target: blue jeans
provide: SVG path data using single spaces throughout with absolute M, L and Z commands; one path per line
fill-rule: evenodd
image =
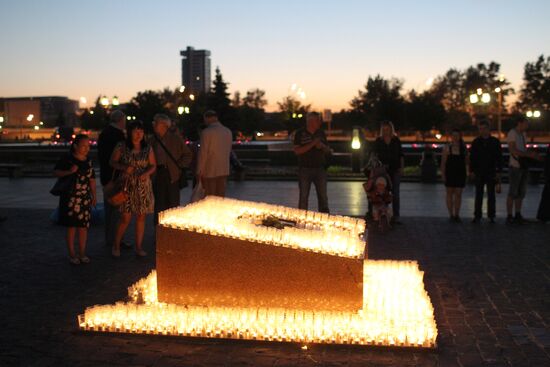
M 391 179 L 392 183 L 392 189 L 393 201 L 392 203 L 393 215 L 396 219 L 400 217 L 400 187 L 401 175 L 398 170 L 390 174 Z
M 318 200 L 318 208 L 320 212 L 330 213 L 329 212 L 327 189 L 327 175 L 325 170 L 323 167 L 317 168 L 300 167 L 298 172 L 299 186 L 299 208 L 307 210 L 308 208 L 308 202 L 311 185 L 312 182 L 315 186 Z

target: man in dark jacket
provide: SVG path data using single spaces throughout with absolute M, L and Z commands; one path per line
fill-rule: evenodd
M 487 188 L 487 208 L 488 206 L 487 215 L 491 223 L 494 223 L 496 210 L 495 205 L 495 185 L 500 182 L 500 177 L 502 170 L 502 154 L 500 141 L 496 138 L 491 136 L 488 121 L 480 121 L 479 128 L 480 135 L 473 141 L 470 152 L 470 174 L 474 177 L 476 190 L 475 197 L 475 209 L 473 223 L 477 223 L 481 220 L 482 214 L 482 205 L 485 185 Z
M 307 210 L 310 190 L 312 182 L 315 186 L 318 200 L 318 208 L 319 212 L 329 213 L 329 208 L 327 190 L 327 183 L 326 162 L 327 156 L 331 154 L 325 134 L 321 129 L 322 121 L 320 114 L 316 112 L 309 112 L 306 118 L 306 126 L 297 130 L 294 139 L 294 151 L 298 159 L 299 199 L 299 208 Z
M 98 138 L 98 155 L 100 166 L 100 180 L 103 187 L 104 199 L 105 234 L 105 244 L 112 247 L 116 225 L 120 217 L 117 208 L 110 205 L 106 199 L 105 190 L 106 185 L 114 179 L 114 171 L 109 162 L 112 154 L 117 144 L 125 140 L 125 135 L 124 131 L 126 122 L 126 116 L 122 111 L 116 110 L 111 113 L 110 117 L 111 123 L 103 129 Z

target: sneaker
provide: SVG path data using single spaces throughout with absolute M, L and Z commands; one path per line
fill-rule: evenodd
M 119 258 L 120 256 L 120 250 L 118 250 L 113 247 L 112 250 L 112 256 L 116 258 Z
M 514 218 L 510 215 L 508 215 L 506 219 L 506 224 L 509 225 L 513 225 L 514 223 Z
M 85 256 L 81 256 L 83 257 L 80 257 L 80 262 L 84 264 L 86 264 L 90 263 L 90 261 L 89 257 Z
M 522 213 L 516 213 L 514 220 L 515 223 L 520 225 L 525 223 L 525 221 L 521 214 Z
M 70 257 L 69 260 L 70 263 L 74 265 L 79 265 L 80 263 L 80 262 L 79 258 L 75 257 Z
M 147 253 L 143 250 L 136 250 L 136 256 L 140 257 L 144 257 L 147 256 Z

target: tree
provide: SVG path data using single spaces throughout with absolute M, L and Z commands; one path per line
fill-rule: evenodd
M 243 104 L 251 108 L 257 109 L 260 110 L 264 110 L 264 108 L 267 104 L 267 99 L 266 101 L 265 96 L 266 92 L 260 89 L 256 88 L 256 89 L 249 90 L 246 95 L 243 99 Z
M 299 100 L 292 96 L 288 96 L 283 98 L 280 102 L 276 102 L 282 115 L 283 124 L 285 125 L 289 133 L 295 130 L 299 127 L 301 122 L 305 121 L 305 117 L 310 110 L 312 105 L 303 105 Z
M 516 105 L 519 110 L 538 109 L 545 111 L 550 111 L 550 57 L 545 59 L 544 55 L 540 55 L 536 62 L 527 62 L 524 67 L 523 84 L 521 88 L 519 98 Z
M 109 120 L 107 111 L 100 103 L 101 96 L 98 96 L 96 100 L 93 108 L 89 111 L 85 111 L 80 118 L 81 120 L 81 127 L 87 130 L 98 130 L 102 129 L 107 125 Z
M 165 107 L 166 102 L 163 98 L 163 91 L 158 92 L 150 90 L 145 90 L 147 91 L 137 93 L 128 104 L 126 112 L 130 115 L 135 116 L 144 123 L 145 128 L 148 133 L 152 132 L 152 123 L 154 115 L 158 113 L 164 113 L 170 115 L 170 110 Z
M 236 92 L 233 101 L 233 106 L 237 108 L 238 116 L 238 129 L 247 134 L 251 134 L 258 130 L 265 119 L 265 112 L 264 108 L 267 104 L 267 100 L 265 98 L 265 91 L 258 89 L 253 89 L 248 91 L 245 97 L 240 101 L 240 93 Z
M 237 119 L 238 117 L 235 109 L 231 104 L 228 91 L 228 83 L 224 81 L 223 77 L 218 66 L 215 72 L 215 77 L 213 83 L 213 87 L 208 96 L 208 101 L 207 105 L 209 109 L 216 111 L 221 122 L 233 131 L 235 131 L 237 127 Z
M 357 95 L 350 103 L 352 110 L 361 114 L 365 117 L 367 128 L 377 128 L 379 122 L 383 120 L 391 120 L 398 127 L 402 126 L 404 121 L 404 100 L 400 93 L 403 83 L 401 80 L 395 78 L 389 79 L 385 79 L 377 74 L 374 78 L 369 77 L 365 86 L 365 91 L 359 90 Z
M 443 105 L 447 111 L 454 110 L 459 110 L 465 108 L 466 98 L 466 94 L 463 87 L 463 73 L 457 69 L 451 68 L 442 76 L 436 78 L 430 90 L 430 91 Z
M 444 106 L 436 96 L 428 91 L 419 94 L 412 90 L 409 94 L 405 109 L 406 113 L 406 123 L 407 127 L 417 130 L 424 131 L 428 131 L 434 128 L 440 128 L 445 120 L 446 115 Z

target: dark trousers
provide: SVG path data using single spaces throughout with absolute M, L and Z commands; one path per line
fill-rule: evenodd
M 318 210 L 321 212 L 329 213 L 327 189 L 327 175 L 325 170 L 323 167 L 317 168 L 300 167 L 298 172 L 299 186 L 299 208 L 307 210 L 308 208 L 308 201 L 312 182 L 316 190 L 318 202 Z
M 155 225 L 158 224 L 158 213 L 171 208 L 179 206 L 180 202 L 180 192 L 178 179 L 172 183 L 168 169 L 163 166 L 158 166 L 153 183 L 153 188 L 155 201 L 154 206 L 154 215 Z
M 104 228 L 105 232 L 105 245 L 109 246 L 113 246 L 116 229 L 120 218 L 120 212 L 118 207 L 113 206 L 108 202 L 106 198 L 105 189 L 103 188 L 104 199 L 103 203 L 104 207 L 104 216 L 105 224 Z
M 475 210 L 474 214 L 475 218 L 482 218 L 482 208 L 485 186 L 487 189 L 487 216 L 490 218 L 495 218 L 496 209 L 495 202 L 495 189 L 496 181 L 494 177 L 488 177 L 480 176 L 476 175 L 475 182 Z

